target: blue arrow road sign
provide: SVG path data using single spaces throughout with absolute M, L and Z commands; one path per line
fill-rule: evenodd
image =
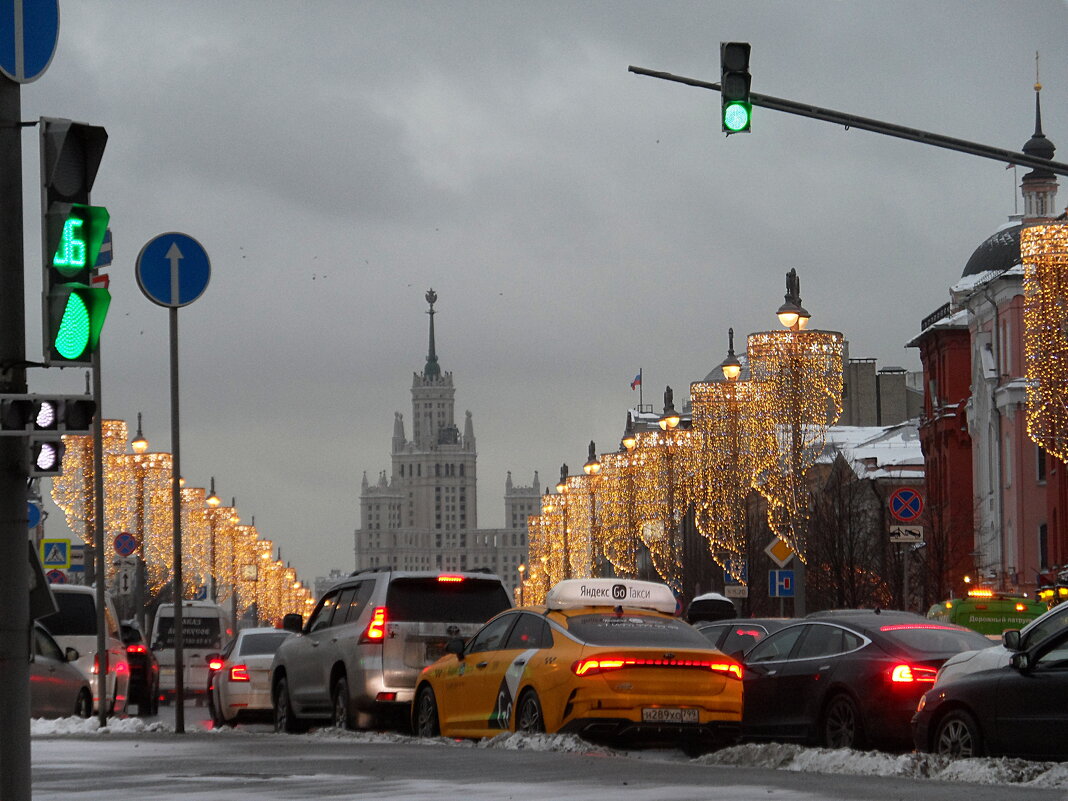
M 42 75 L 52 60 L 58 39 L 59 15 L 58 0 L 0 0 L 0 71 L 9 78 L 19 83 L 31 82 Z
M 794 597 L 794 570 L 773 570 L 769 572 L 769 593 L 770 597 Z
M 203 294 L 210 279 L 210 262 L 206 252 L 199 242 L 185 234 L 172 232 L 160 235 L 151 240 L 142 248 L 136 263 L 136 276 L 139 287 L 148 299 L 159 305 L 172 308 L 184 306 L 193 302 Z

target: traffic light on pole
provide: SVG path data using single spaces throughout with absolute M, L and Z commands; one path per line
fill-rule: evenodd
M 110 301 L 107 288 L 92 286 L 93 269 L 110 219 L 106 208 L 89 205 L 89 195 L 107 142 L 107 133 L 103 128 L 63 119 L 40 118 L 40 149 L 42 182 L 43 344 L 45 364 L 88 365 L 97 346 Z
M 97 403 L 87 396 L 49 396 L 29 394 L 0 394 L 0 436 L 20 436 L 28 439 L 30 451 L 30 477 L 53 476 L 61 473 L 63 456 L 65 449 L 64 437 L 68 434 L 90 434 Z
M 751 77 L 749 72 L 750 44 L 741 42 L 721 42 L 721 74 L 722 130 L 728 134 L 750 131 L 752 107 L 750 96 Z

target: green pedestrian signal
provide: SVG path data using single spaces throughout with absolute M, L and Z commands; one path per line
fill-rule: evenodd
M 721 42 L 721 80 L 720 84 L 722 111 L 721 118 L 723 131 L 728 134 L 750 131 L 752 112 L 750 93 L 751 76 L 749 72 L 750 44 L 741 42 Z
M 107 141 L 105 128 L 63 119 L 41 117 L 40 122 L 40 140 L 42 199 L 42 261 L 43 265 L 42 304 L 44 362 L 50 365 L 90 365 L 97 346 L 110 301 L 108 289 L 94 285 L 95 265 L 108 228 L 109 214 L 106 208 L 90 205 L 90 194 Z

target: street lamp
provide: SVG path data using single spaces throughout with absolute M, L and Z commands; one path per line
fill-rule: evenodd
M 556 487 L 559 498 L 559 505 L 561 516 L 560 538 L 562 558 L 562 579 L 571 579 L 571 564 L 568 521 L 568 499 L 567 495 L 568 485 L 568 468 L 566 463 L 561 464 L 560 479 Z
M 524 575 L 526 568 L 526 564 L 520 563 L 517 568 L 517 572 L 519 573 L 519 602 L 520 606 L 525 606 L 524 595 Z
M 209 548 L 209 561 L 210 585 L 208 596 L 212 602 L 217 602 L 217 571 L 216 562 L 217 546 L 216 537 L 217 515 L 212 512 L 221 504 L 221 500 L 216 494 L 213 475 L 210 482 L 210 492 L 205 502 L 209 509 L 209 527 L 210 531 Z

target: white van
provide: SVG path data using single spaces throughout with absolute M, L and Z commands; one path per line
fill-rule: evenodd
M 229 613 L 223 606 L 207 601 L 182 601 L 183 641 L 183 688 L 186 696 L 205 695 L 208 684 L 208 656 L 219 653 L 234 635 L 233 626 Z M 159 689 L 162 700 L 168 704 L 175 696 L 175 650 L 174 604 L 161 604 L 156 611 L 150 638 L 150 647 L 159 661 Z
M 99 709 L 97 673 L 97 615 L 96 588 L 82 585 L 53 584 L 49 586 L 59 608 L 57 613 L 41 618 L 40 622 L 63 649 L 74 648 L 80 655 L 75 664 L 89 679 L 94 697 L 94 709 Z M 121 639 L 117 613 L 110 595 L 105 592 L 105 645 L 107 653 L 106 700 L 105 708 L 109 714 L 121 714 L 125 709 L 128 692 L 129 670 L 125 655 L 125 647 Z

